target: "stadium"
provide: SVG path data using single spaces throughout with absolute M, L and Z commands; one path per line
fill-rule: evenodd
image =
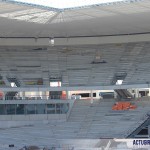
M 150 49 L 150 0 L 95 0 L 91 1 L 87 0 L 64 0 L 60 1 L 56 0 L 0 0 L 0 150 L 51 150 L 58 149 L 69 150 L 73 149 L 82 150 L 86 149 L 113 150 L 125 150 L 134 148 L 129 144 L 126 144 L 126 140 L 143 138 L 148 140 L 150 133 Z M 150 147 L 143 147 L 147 149 Z M 138 149 L 139 147 L 133 147 Z

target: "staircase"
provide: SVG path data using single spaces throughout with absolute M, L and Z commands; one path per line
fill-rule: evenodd
M 116 89 L 115 91 L 117 94 L 119 99 L 124 100 L 131 100 L 133 97 L 131 93 L 126 89 Z

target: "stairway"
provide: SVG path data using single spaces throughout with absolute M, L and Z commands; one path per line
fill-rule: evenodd
M 131 93 L 126 89 L 116 89 L 115 91 L 117 94 L 119 99 L 122 100 L 131 100 L 133 97 Z

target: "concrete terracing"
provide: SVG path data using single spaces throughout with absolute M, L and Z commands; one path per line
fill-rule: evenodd
M 115 102 L 115 100 L 108 100 L 102 99 L 104 100 L 94 100 L 93 104 L 90 103 L 90 100 L 77 100 L 74 105 L 70 114 L 66 122 L 50 122 L 50 120 L 48 124 L 37 124 L 33 126 L 26 126 L 18 128 L 0 129 L 0 149 L 2 146 L 1 144 L 13 144 L 20 147 L 26 145 L 30 145 L 47 146 L 59 144 L 60 141 L 67 139 L 88 139 L 111 138 L 124 138 L 138 126 L 143 122 L 148 111 L 149 111 L 150 103 L 149 99 L 144 99 L 140 101 L 138 100 L 134 100 L 133 103 L 138 106 L 136 110 L 120 111 L 112 111 L 112 106 Z
M 102 100 L 96 101 L 96 99 L 92 105 L 89 103 L 91 102 L 86 100 L 82 101 L 76 101 L 76 102 L 71 113 L 69 117 L 68 122 L 80 122 L 81 126 L 79 131 L 77 135 L 78 138 L 113 138 L 113 137 L 117 138 L 121 138 L 125 137 L 128 133 L 129 131 L 134 130 L 135 126 L 139 125 L 140 124 L 145 120 L 145 116 L 149 110 L 150 102 L 148 101 L 143 101 L 139 102 L 133 101 L 134 104 L 138 106 L 136 110 L 122 111 L 112 111 L 112 106 L 115 102 L 116 101 L 111 99 L 109 100 Z

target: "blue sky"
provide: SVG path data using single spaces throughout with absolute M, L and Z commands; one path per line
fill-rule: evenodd
M 75 7 L 86 6 L 96 4 L 101 4 L 111 2 L 122 1 L 124 0 L 12 0 L 14 1 L 27 3 L 39 5 L 51 7 L 56 8 L 62 9 L 65 8 L 70 8 Z

